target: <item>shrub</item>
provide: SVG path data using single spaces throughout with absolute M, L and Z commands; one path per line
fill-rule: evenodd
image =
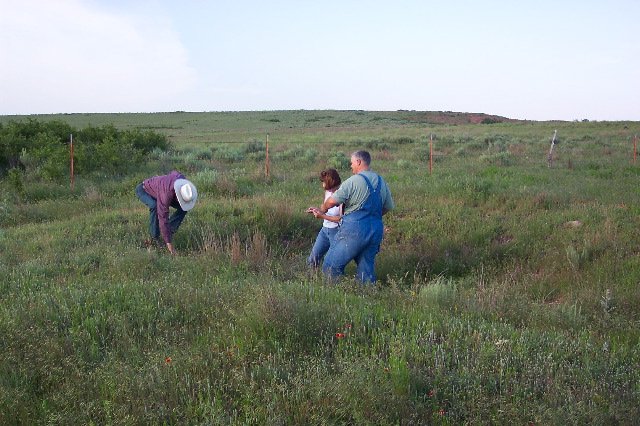
M 345 170 L 350 168 L 350 158 L 342 152 L 335 152 L 329 156 L 327 160 L 327 166 L 333 168 L 337 170 Z
M 129 145 L 145 154 L 149 153 L 155 149 L 167 150 L 171 147 L 166 137 L 166 136 L 149 130 L 143 131 L 138 129 L 121 132 L 120 136 L 120 144 Z
M 264 153 L 266 150 L 266 143 L 261 141 L 255 140 L 253 140 L 245 145 L 244 150 L 244 152 L 248 154 L 253 153 L 257 153 L 261 152 Z
M 65 123 L 57 121 L 42 123 L 34 119 L 30 119 L 25 122 L 10 121 L 6 126 L 0 128 L 0 169 L 5 169 L 21 166 L 19 159 L 25 150 L 44 150 L 43 156 L 55 149 L 63 149 L 68 142 L 73 129 Z
M 285 161 L 294 160 L 309 163 L 315 161 L 317 155 L 317 151 L 312 148 L 305 148 L 299 145 L 280 153 L 274 154 L 274 159 Z
M 9 184 L 12 188 L 12 189 L 16 194 L 21 195 L 24 193 L 23 174 L 20 170 L 16 168 L 11 168 L 8 173 L 8 180 Z
M 79 174 L 99 171 L 113 173 L 126 171 L 133 165 L 140 164 L 144 157 L 155 149 L 165 150 L 170 146 L 165 136 L 149 131 L 132 130 L 119 132 L 112 124 L 101 127 L 88 127 L 79 131 L 60 121 L 40 122 L 31 118 L 24 122 L 11 121 L 5 126 L 0 127 L 0 171 L 16 167 L 24 167 L 43 178 L 55 180 L 65 175 L 69 169 L 69 142 L 72 134 L 74 143 L 74 160 L 75 172 Z
M 385 150 L 390 149 L 390 145 L 387 140 L 371 140 L 364 143 L 364 147 L 367 149 L 372 150 L 376 149 L 377 150 Z
M 219 160 L 231 163 L 235 163 L 243 161 L 245 157 L 245 153 L 244 148 L 225 145 L 226 146 L 218 147 L 213 153 L 213 157 Z
M 165 137 L 159 135 L 155 136 L 149 132 L 142 132 L 138 130 L 127 132 L 120 132 L 111 125 L 107 125 L 100 128 L 89 127 L 79 132 L 74 155 L 77 159 L 77 173 L 86 173 L 100 171 L 111 173 L 119 173 L 127 171 L 132 166 L 140 164 L 147 154 L 151 153 L 155 149 L 165 149 L 169 147 Z
M 408 144 L 412 144 L 416 142 L 413 138 L 405 136 L 401 136 L 403 137 L 399 137 L 387 139 L 390 143 L 395 144 L 401 145 Z
M 201 193 L 211 193 L 215 191 L 216 183 L 218 179 L 218 172 L 214 169 L 211 168 L 197 172 L 192 178 L 193 182 Z

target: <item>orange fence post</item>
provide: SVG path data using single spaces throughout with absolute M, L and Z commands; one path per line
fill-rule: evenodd
M 70 187 L 72 192 L 74 189 L 74 158 L 73 141 L 73 137 L 71 133 L 70 136 Z

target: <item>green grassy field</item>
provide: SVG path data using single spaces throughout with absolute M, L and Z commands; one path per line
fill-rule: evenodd
M 491 124 L 434 124 L 429 115 L 410 112 L 321 111 L 125 114 L 77 114 L 33 117 L 39 120 L 63 120 L 78 128 L 108 124 L 118 128 L 152 130 L 168 136 L 172 151 L 153 151 L 143 166 L 129 173 L 78 175 L 72 192 L 68 179 L 47 181 L 26 170 L 0 181 L 0 424 L 635 424 L 640 416 L 640 197 L 638 186 L 640 164 L 633 164 L 633 137 L 640 133 L 639 122 L 510 122 Z M 398 207 L 385 217 L 386 235 L 377 263 L 378 285 L 362 288 L 348 277 L 336 285 L 327 285 L 316 271 L 309 271 L 304 263 L 321 223 L 303 212 L 306 207 L 320 204 L 323 195 L 317 175 L 325 166 L 337 167 L 343 179 L 349 176 L 348 154 L 366 148 L 373 156 L 372 169 L 385 176 Z M 174 238 L 178 256 L 145 247 L 147 210 L 135 197 L 134 188 L 143 178 L 179 169 L 199 187 L 200 199 Z M 554 130 L 559 132 L 551 166 L 546 160 Z M 265 176 L 265 141 L 269 138 L 270 177 Z M 429 135 L 433 135 L 434 168 L 429 172 Z M 23 117 L 0 117 L 1 124 Z

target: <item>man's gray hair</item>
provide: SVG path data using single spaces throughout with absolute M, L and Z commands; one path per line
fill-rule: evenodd
M 362 150 L 358 151 L 356 151 L 352 153 L 352 157 L 353 157 L 362 161 L 368 166 L 370 165 L 371 160 L 371 156 L 369 152 Z

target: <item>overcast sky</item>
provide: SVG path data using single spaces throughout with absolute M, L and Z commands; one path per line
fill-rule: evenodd
M 484 0 L 392 0 L 376 1 L 352 0 L 208 0 L 0 0 L 0 115 L 54 113 L 267 110 L 310 109 L 416 110 L 478 112 L 531 120 L 640 120 L 640 0 Z

